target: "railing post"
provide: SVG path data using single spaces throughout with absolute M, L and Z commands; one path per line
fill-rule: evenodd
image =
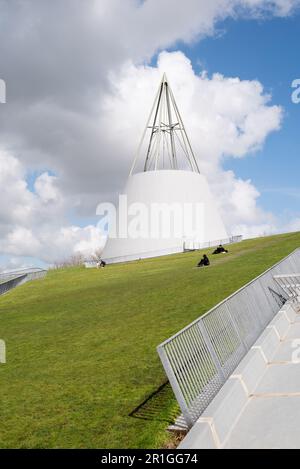
M 216 353 L 208 333 L 202 320 L 200 319 L 198 323 L 198 326 L 208 349 L 214 364 L 217 370 L 219 375 L 222 382 L 225 382 L 226 378 L 226 377 L 219 359 Z
M 207 406 L 215 394 L 221 387 L 228 377 L 229 367 L 226 367 L 228 356 L 226 342 L 228 335 L 234 331 L 235 339 L 232 344 L 233 352 L 242 347 L 245 353 L 250 349 L 250 341 L 256 340 L 273 315 L 277 312 L 272 298 L 269 293 L 268 288 L 274 281 L 273 277 L 276 272 L 286 271 L 288 265 L 289 258 L 287 257 L 250 282 L 206 313 L 212 315 L 212 332 L 210 332 L 205 318 L 201 317 L 159 346 L 157 350 L 184 417 L 188 425 L 192 426 L 196 419 Z M 172 353 L 174 346 L 175 356 L 181 360 L 181 348 L 173 342 L 181 333 L 184 341 L 184 334 L 193 326 L 197 327 L 202 339 L 194 335 L 195 348 L 200 347 L 199 354 L 193 355 L 194 347 L 188 345 L 185 351 L 184 364 L 185 373 L 181 374 L 180 366 L 178 367 L 177 360 L 173 363 Z M 251 320 L 249 326 L 245 323 L 245 338 L 238 320 L 240 312 L 239 308 L 230 310 L 230 306 L 233 296 L 235 301 L 241 301 L 242 306 L 246 300 L 246 309 L 242 316 Z M 204 384 L 200 389 L 189 382 L 194 380 L 193 367 L 200 374 L 203 366 Z M 284 278 L 289 277 L 291 285 L 298 294 L 299 290 L 300 273 L 284 274 Z M 285 286 L 286 280 L 279 282 L 280 291 Z M 222 320 L 222 314 L 226 314 L 227 321 Z M 297 254 L 297 262 L 300 253 L 300 249 L 294 252 Z M 226 324 L 230 325 L 230 330 L 226 329 Z M 268 314 L 262 314 L 265 309 Z M 255 328 L 252 319 L 256 321 Z M 170 350 L 167 344 L 172 344 Z M 189 340 L 193 340 L 193 333 Z

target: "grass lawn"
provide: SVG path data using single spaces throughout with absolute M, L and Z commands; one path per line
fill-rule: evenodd
M 25 284 L 0 298 L 0 338 L 7 342 L 7 364 L 0 366 L 1 405 L 0 448 L 6 448 L 82 448 L 155 448 L 163 446 L 170 437 L 166 429 L 168 421 L 178 409 L 169 387 L 165 388 L 147 414 L 146 420 L 128 415 L 166 380 L 164 373 L 156 352 L 156 346 L 234 291 L 278 261 L 300 245 L 300 232 L 247 241 L 231 246 L 229 255 L 211 256 L 212 266 L 206 269 L 193 268 L 202 254 L 198 252 L 170 256 L 120 265 L 115 265 L 99 270 L 79 268 L 51 271 L 45 279 Z

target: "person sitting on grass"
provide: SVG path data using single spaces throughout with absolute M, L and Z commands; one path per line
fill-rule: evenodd
M 212 254 L 228 253 L 228 250 L 227 250 L 220 244 L 215 250 Z
M 211 265 L 210 264 L 210 263 L 209 259 L 205 253 L 203 256 L 203 257 L 197 265 L 197 267 L 202 267 Z

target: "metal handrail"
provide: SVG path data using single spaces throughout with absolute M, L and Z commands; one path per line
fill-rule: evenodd
M 279 265 L 295 253 L 298 252 L 300 253 L 300 248 L 297 248 L 290 254 L 255 278 L 250 281 L 239 289 L 234 292 L 230 295 L 224 299 L 205 313 L 199 318 L 198 318 L 163 342 L 158 346 L 160 347 L 166 344 L 191 327 L 201 319 L 202 319 L 206 316 L 212 313 L 215 309 L 224 304 L 230 299 L 237 295 L 238 294 L 247 287 L 251 285 L 252 284 Z M 274 278 L 276 277 L 275 275 Z
M 25 273 L 40 272 L 46 271 L 46 270 L 42 268 L 37 268 L 32 267 L 28 268 L 24 268 L 6 272 L 0 272 L 0 277 L 2 277 L 14 275 L 21 275 Z
M 277 274 L 283 274 L 299 271 L 300 265 L 300 250 L 299 248 L 232 294 L 207 312 L 158 346 L 158 352 L 167 375 L 188 426 L 192 426 L 241 360 L 267 325 L 278 311 L 281 303 L 289 298 L 284 289 L 272 277 Z
M 288 296 L 290 298 L 297 298 L 300 294 L 300 273 L 293 273 L 295 274 L 275 275 L 274 278 L 277 283 L 284 291 Z
M 39 268 L 31 268 L 27 269 L 21 269 L 17 271 L 5 273 L 6 274 L 0 274 L 0 295 L 7 293 L 10 290 L 28 281 L 42 278 L 46 276 L 47 270 Z

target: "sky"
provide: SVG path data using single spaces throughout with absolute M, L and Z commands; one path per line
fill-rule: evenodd
M 300 107 L 292 102 L 292 81 L 300 77 L 297 44 L 300 28 L 300 1 L 296 0 L 189 0 L 183 2 L 167 0 L 89 0 L 0 0 L 0 79 L 5 80 L 7 91 L 6 104 L 0 104 L 0 269 L 4 270 L 31 265 L 49 265 L 77 252 L 92 253 L 102 244 L 95 214 L 98 203 L 114 201 L 126 182 L 133 157 L 162 74 L 166 72 L 181 112 L 202 172 L 207 177 L 229 232 L 246 236 L 257 236 L 286 231 L 300 230 L 299 147 L 300 138 L 298 134 Z
M 287 18 L 257 21 L 246 20 L 238 22 L 231 20 L 225 21 L 220 28 L 220 35 L 213 40 L 207 39 L 188 48 L 184 46 L 182 50 L 190 57 L 193 63 L 199 63 L 199 71 L 203 67 L 210 73 L 218 71 L 227 76 L 238 76 L 243 79 L 257 79 L 263 84 L 266 90 L 272 94 L 272 101 L 283 107 L 285 114 L 281 130 L 270 136 L 261 151 L 255 154 L 255 158 L 246 158 L 238 160 L 227 159 L 223 167 L 233 170 L 239 177 L 252 179 L 261 194 L 259 202 L 264 209 L 272 211 L 287 220 L 287 217 L 299 214 L 299 204 L 300 190 L 298 178 L 300 167 L 300 161 L 298 157 L 300 153 L 299 123 L 300 115 L 300 107 L 295 105 L 291 99 L 291 84 L 296 77 L 300 77 L 299 62 L 296 57 L 296 45 L 300 30 L 300 15 L 295 15 Z

